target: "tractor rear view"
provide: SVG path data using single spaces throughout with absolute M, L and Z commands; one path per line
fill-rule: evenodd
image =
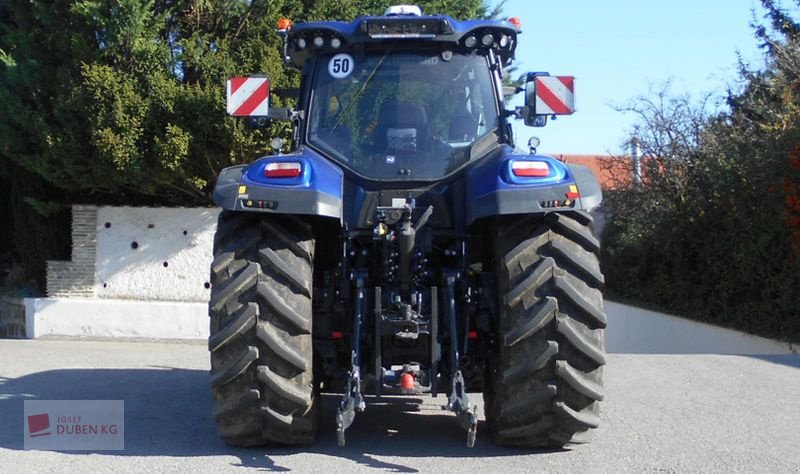
M 423 16 L 416 6 L 390 7 L 383 16 L 362 17 L 350 22 L 314 22 L 281 26 L 286 62 L 302 72 L 296 109 L 269 109 L 269 79 L 260 75 L 228 81 L 228 112 L 256 123 L 283 118 L 293 123 L 293 149 L 221 171 L 213 198 L 223 210 L 219 218 L 211 270 L 211 383 L 218 434 L 231 445 L 311 444 L 319 424 L 321 392 L 341 395 L 334 422 L 340 446 L 356 415 L 380 397 L 428 394 L 440 398 L 467 432 L 467 445 L 474 445 L 478 416 L 473 397 L 482 391 L 485 419 L 494 441 L 502 446 L 555 447 L 586 440 L 587 432 L 598 425 L 603 386 L 605 316 L 600 289 L 603 281 L 590 211 L 602 201 L 599 186 L 588 169 L 515 148 L 509 119 L 523 119 L 527 125 L 544 126 L 548 116 L 572 113 L 573 79 L 538 73 L 527 75 L 524 107 L 506 111 L 502 74 L 512 60 L 520 31 L 519 22 L 487 20 L 458 21 L 445 15 Z

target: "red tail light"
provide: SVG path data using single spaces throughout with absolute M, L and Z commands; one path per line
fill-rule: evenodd
M 292 178 L 300 176 L 302 169 L 301 163 L 297 162 L 277 162 L 267 164 L 265 168 L 264 175 L 269 178 Z
M 518 177 L 548 177 L 551 172 L 549 165 L 543 161 L 514 161 L 511 166 L 513 174 Z

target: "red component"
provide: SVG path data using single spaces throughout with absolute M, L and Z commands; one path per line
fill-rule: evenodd
M 518 177 L 548 177 L 550 174 L 550 169 L 548 163 L 541 161 L 514 161 L 511 166 L 513 174 Z
M 343 339 L 344 335 L 342 331 L 332 331 L 331 334 L 331 338 L 334 339 Z
M 403 389 L 413 389 L 415 384 L 415 380 L 414 376 L 410 373 L 407 372 L 402 374 L 400 381 L 400 387 Z
M 273 178 L 292 178 L 300 176 L 302 169 L 302 164 L 298 162 L 277 162 L 275 163 L 270 163 L 266 165 L 264 173 L 266 177 Z
M 510 23 L 519 31 L 521 30 L 521 22 L 519 18 L 517 17 L 511 17 L 506 20 Z
M 576 199 L 580 197 L 580 194 L 577 192 L 568 192 L 567 191 L 566 196 L 568 199 Z
M 533 169 L 513 169 L 515 176 L 522 177 L 546 177 L 549 175 L 549 171 L 545 170 Z
M 468 339 L 473 340 L 477 339 L 478 338 L 478 334 L 477 331 L 472 330 L 468 332 Z

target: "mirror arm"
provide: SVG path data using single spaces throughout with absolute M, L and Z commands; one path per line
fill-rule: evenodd
M 259 118 L 265 118 L 277 120 L 287 120 L 285 121 L 302 120 L 304 117 L 304 110 L 296 111 L 290 108 L 280 108 L 276 107 L 274 108 L 270 108 L 266 117 L 256 117 Z
M 526 106 L 517 106 L 514 111 L 512 111 L 515 117 L 515 118 L 525 120 L 530 116 L 531 112 L 531 111 L 530 107 Z
M 262 129 L 268 126 L 270 120 L 299 121 L 304 119 L 304 111 L 296 111 L 289 108 L 270 108 L 267 116 L 257 116 L 245 117 L 247 127 L 253 129 Z

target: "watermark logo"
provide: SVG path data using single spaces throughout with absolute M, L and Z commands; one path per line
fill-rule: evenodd
M 124 400 L 24 400 L 24 449 L 53 450 L 124 450 Z
M 28 425 L 28 429 L 31 437 L 48 436 L 51 434 L 49 430 L 50 426 L 49 415 L 45 413 L 27 416 Z

